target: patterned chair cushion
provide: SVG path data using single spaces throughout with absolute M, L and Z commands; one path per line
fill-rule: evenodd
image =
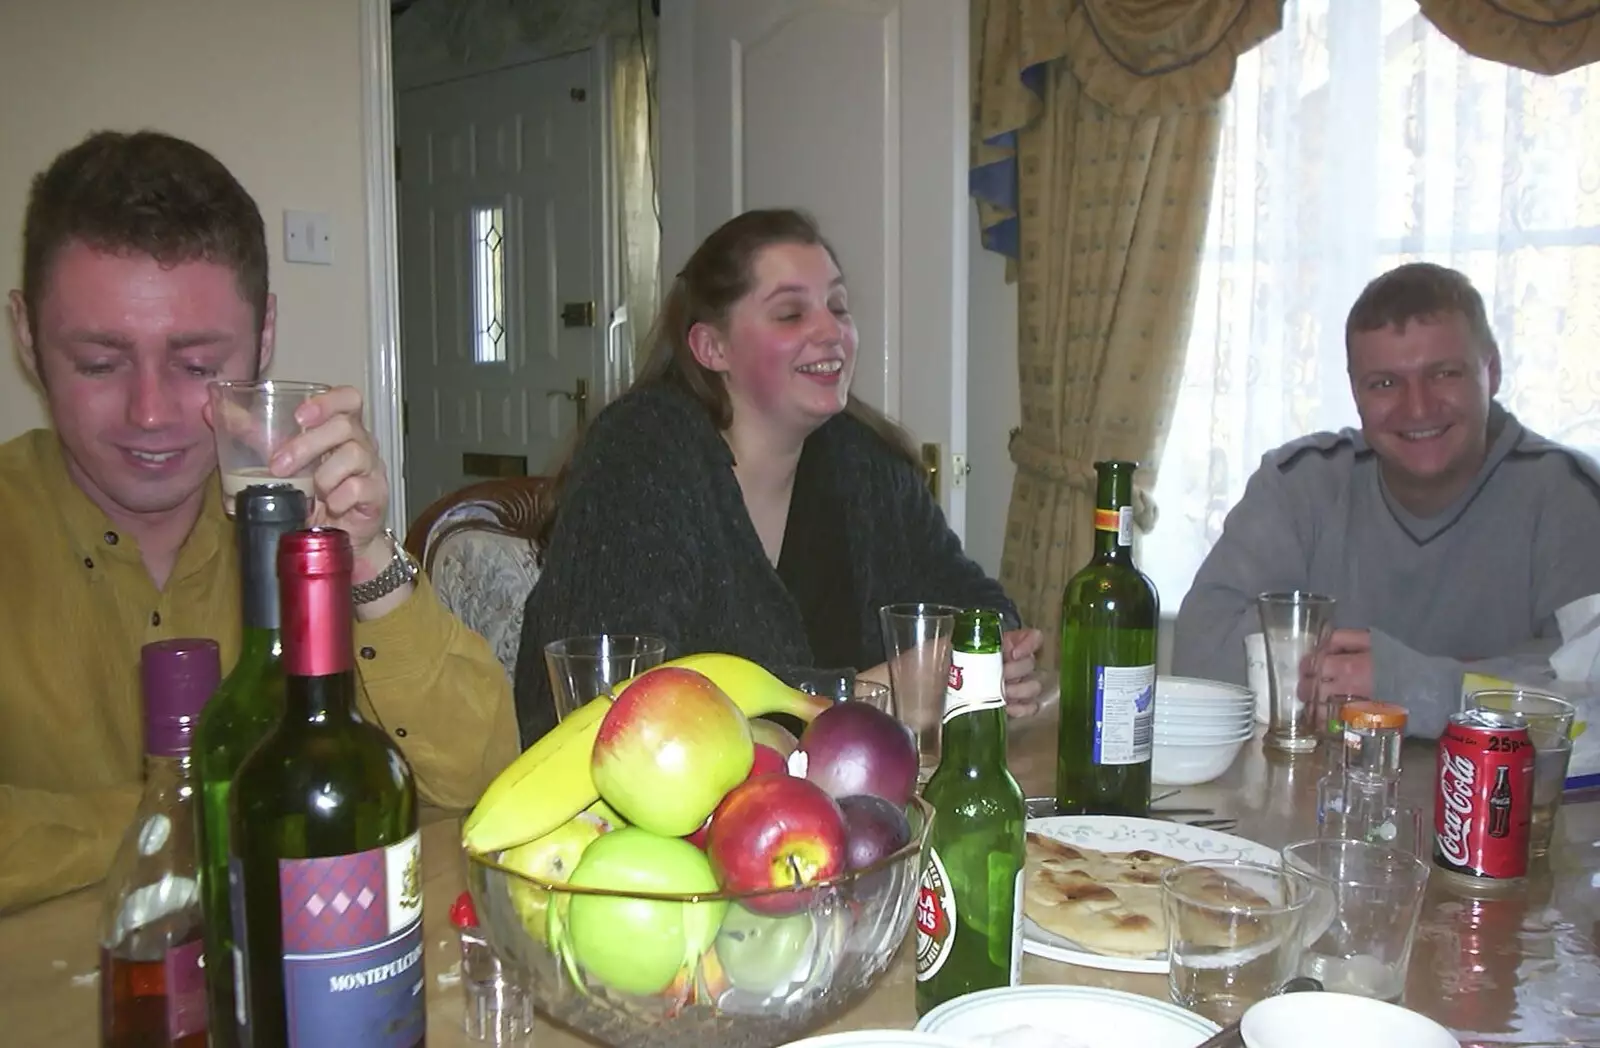
M 510 678 L 514 677 L 525 603 L 541 572 L 536 546 L 526 539 L 481 529 L 462 529 L 446 536 L 434 552 L 431 580 L 440 599 L 455 616 L 488 641 Z

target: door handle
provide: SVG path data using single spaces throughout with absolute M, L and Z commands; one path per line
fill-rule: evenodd
M 577 417 L 577 427 L 581 432 L 586 426 L 589 395 L 588 388 L 588 380 L 584 378 L 577 378 L 574 390 L 563 389 L 546 391 L 548 397 L 562 397 L 574 403 Z

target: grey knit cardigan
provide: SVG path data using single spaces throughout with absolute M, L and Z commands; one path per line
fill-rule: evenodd
M 739 654 L 778 672 L 814 665 L 800 608 L 763 550 L 734 474 L 732 453 L 702 406 L 675 385 L 653 384 L 630 391 L 605 408 L 594 421 L 572 461 L 540 578 L 527 602 L 516 672 L 516 702 L 524 747 L 548 731 L 555 721 L 542 649 L 550 640 L 605 632 L 654 634 L 668 641 L 668 657 L 711 650 Z M 1018 624 L 1017 612 L 1001 587 L 964 553 L 918 471 L 861 421 L 841 413 L 810 435 L 843 498 L 856 607 L 838 609 L 857 620 L 866 652 L 882 650 L 878 608 L 894 602 L 933 601 L 999 610 L 1010 628 Z

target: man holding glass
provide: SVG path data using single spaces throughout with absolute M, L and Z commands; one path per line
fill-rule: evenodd
M 262 217 L 254 201 L 220 162 L 194 144 L 161 134 L 100 132 L 60 155 L 33 183 L 24 223 L 22 287 L 10 295 L 10 315 L 23 364 L 45 395 L 53 428 L 27 433 L 0 446 L 0 542 L 8 585 L 0 625 L 0 911 L 101 879 L 138 798 L 142 751 L 138 659 L 142 644 L 173 636 L 215 636 L 228 666 L 239 648 L 239 575 L 232 530 L 223 512 L 207 401 L 211 381 L 255 378 L 273 358 L 275 319 Z M 347 530 L 356 554 L 358 664 L 366 696 L 362 712 L 394 737 L 413 767 L 424 801 L 464 808 L 515 752 L 516 732 L 507 677 L 486 644 L 446 611 L 383 524 L 390 496 L 386 473 L 355 388 L 340 386 L 299 406 L 300 435 L 277 451 L 270 467 L 276 476 L 310 475 L 315 497 L 311 523 Z
M 1585 455 L 1536 435 L 1493 400 L 1501 381 L 1501 359 L 1478 292 L 1462 274 L 1442 266 L 1411 262 L 1369 282 L 1349 313 L 1345 334 L 1348 370 L 1362 429 L 1309 435 L 1267 453 L 1203 565 L 1177 616 L 1173 672 L 1245 683 L 1245 636 L 1259 630 L 1256 595 L 1273 590 L 1309 590 L 1335 597 L 1337 625 L 1319 663 L 1319 696 L 1361 695 L 1408 706 L 1411 733 L 1437 737 L 1458 701 L 1465 668 L 1492 675 L 1543 664 L 1557 642 L 1556 609 L 1600 590 L 1600 468 Z

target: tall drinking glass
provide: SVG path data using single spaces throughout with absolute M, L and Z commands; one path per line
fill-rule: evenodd
M 1555 818 L 1559 810 L 1572 750 L 1571 734 L 1576 711 L 1573 704 L 1558 696 L 1528 689 L 1493 689 L 1474 692 L 1467 697 L 1466 706 L 1517 713 L 1527 722 L 1535 753 L 1534 781 L 1529 838 L 1530 858 L 1541 858 L 1548 854 L 1553 836 Z
M 919 783 L 925 783 L 938 766 L 943 713 L 951 660 L 951 640 L 956 616 L 961 609 L 950 605 L 927 603 L 887 604 L 879 612 L 890 676 L 891 701 L 894 714 L 911 729 L 917 743 L 919 762 Z
M 1265 593 L 1257 597 L 1257 608 L 1265 642 L 1270 696 L 1269 727 L 1264 742 L 1270 747 L 1291 752 L 1307 752 L 1316 749 L 1319 735 L 1316 715 L 1320 707 L 1316 694 L 1320 677 L 1321 658 L 1333 628 L 1335 601 L 1331 596 L 1298 591 Z

